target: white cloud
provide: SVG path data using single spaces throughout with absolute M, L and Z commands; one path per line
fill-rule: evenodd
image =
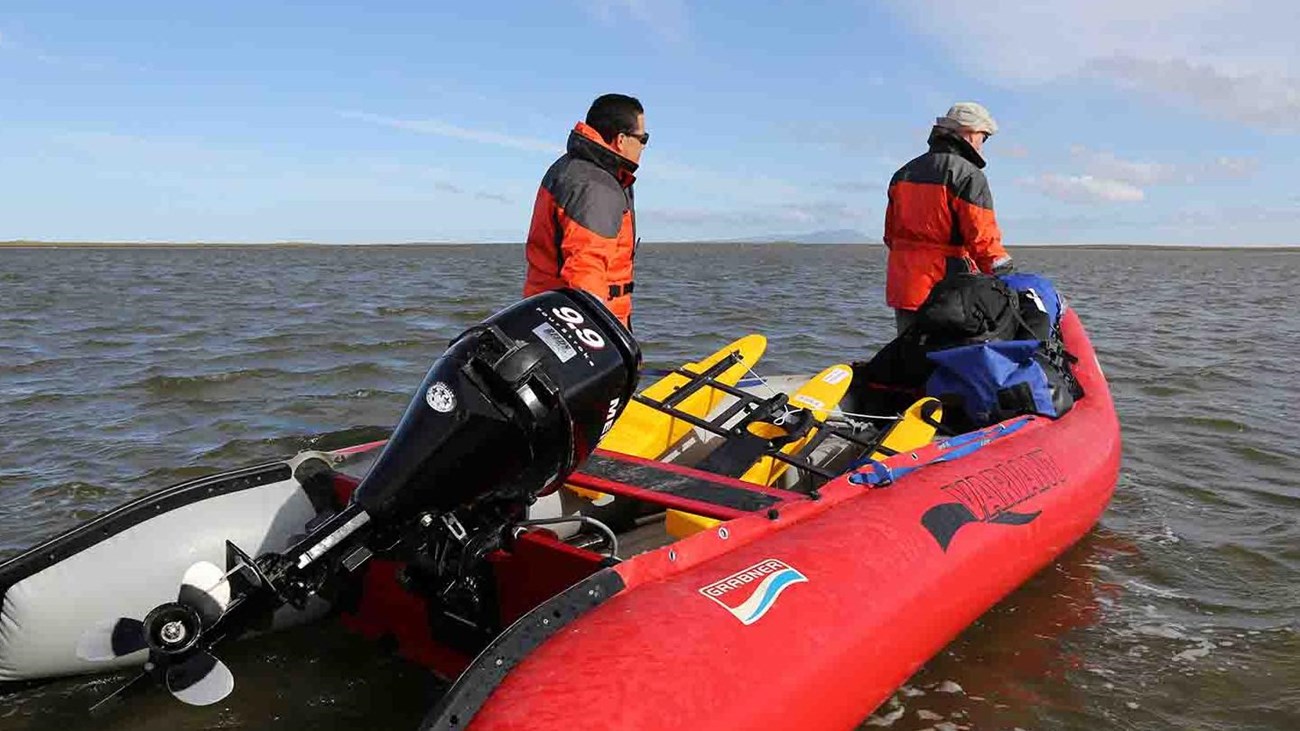
M 1078 145 L 1071 147 L 1071 155 L 1077 161 L 1082 161 L 1089 175 L 1113 179 L 1136 185 L 1150 185 L 1155 183 L 1176 181 L 1181 177 L 1177 166 L 1153 162 L 1125 160 L 1109 152 L 1095 151 Z M 1192 182 L 1188 180 L 1180 182 Z
M 514 201 L 507 196 L 497 193 L 483 192 L 479 192 L 474 195 L 480 199 L 506 204 L 512 204 Z
M 485 191 L 471 191 L 457 185 L 444 181 L 437 181 L 433 183 L 433 189 L 443 192 L 450 193 L 454 195 L 466 196 L 471 195 L 477 199 L 491 201 L 501 203 L 512 203 L 513 201 L 507 196 L 497 193 Z
M 1030 155 L 1030 151 L 1026 146 L 1018 144 L 1012 144 L 1001 148 L 991 145 L 989 149 L 993 156 L 1003 156 L 1016 159 L 1027 159 Z
M 1205 163 L 1184 163 L 1176 164 L 1122 159 L 1109 151 L 1096 151 L 1079 145 L 1071 146 L 1071 155 L 1074 160 L 1083 164 L 1086 173 L 1097 178 L 1117 180 L 1139 186 L 1182 183 L 1187 184 L 1245 179 L 1253 175 L 1258 168 L 1258 161 L 1253 158 L 1242 158 L 1222 156 Z
M 486 191 L 472 191 L 444 180 L 436 180 L 431 183 L 432 189 L 458 196 L 472 196 L 477 199 L 503 203 L 513 203 L 510 198 L 502 194 Z M 391 183 L 382 177 L 373 179 L 377 183 Z
M 1017 0 L 989 0 L 977 4 L 956 0 L 889 0 L 896 13 L 917 31 L 946 47 L 953 59 L 988 80 L 1011 84 L 1042 83 L 1082 74 L 1141 94 L 1185 104 L 1211 115 L 1274 130 L 1300 132 L 1295 118 L 1300 111 L 1300 51 L 1294 35 L 1300 24 L 1300 4 L 1292 0 L 1098 0 L 1085 3 L 1074 0 L 1045 0 L 1032 4 Z
M 361 112 L 338 112 L 342 117 L 387 127 L 420 133 L 493 145 L 503 147 L 558 155 L 564 151 L 562 146 L 554 143 L 530 138 L 506 135 L 490 131 L 473 129 L 461 127 L 436 120 L 420 119 L 412 120 L 389 117 Z
M 1129 57 L 1114 57 L 1094 60 L 1087 65 L 1085 73 L 1113 80 L 1116 85 L 1141 94 L 1151 94 L 1170 101 L 1196 107 L 1217 118 L 1236 121 L 1263 129 L 1281 132 L 1300 132 L 1300 76 L 1272 73 L 1229 74 L 1206 64 L 1195 64 L 1183 59 L 1152 60 Z
M 1141 188 L 1124 181 L 1084 175 L 1069 176 L 1052 173 L 1048 173 L 1037 176 L 1023 179 L 1017 182 L 1026 187 L 1038 190 L 1044 194 L 1063 201 L 1074 203 L 1128 203 L 1144 201 L 1145 195 Z

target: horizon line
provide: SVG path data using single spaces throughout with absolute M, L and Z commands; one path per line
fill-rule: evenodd
M 249 247 L 304 248 L 349 247 L 408 247 L 469 246 L 522 246 L 523 242 L 426 241 L 329 243 L 309 241 L 281 241 L 247 242 L 199 240 L 181 241 L 155 240 L 129 241 L 71 241 L 14 239 L 0 241 L 0 248 L 12 249 L 31 248 L 185 248 Z M 1238 243 L 1234 244 L 1129 242 L 1035 242 L 1008 245 L 1010 249 L 1027 248 L 1110 248 L 1197 249 L 1300 249 L 1300 242 L 1288 244 L 1262 243 Z M 873 241 L 804 242 L 787 239 L 774 238 L 769 240 L 684 240 L 644 241 L 646 245 L 661 246 L 697 245 L 710 246 L 864 246 L 883 247 L 884 243 Z

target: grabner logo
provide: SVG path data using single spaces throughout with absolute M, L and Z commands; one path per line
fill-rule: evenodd
M 455 396 L 451 389 L 444 382 L 435 382 L 426 392 L 425 399 L 429 406 L 436 411 L 443 413 L 447 413 L 451 411 L 455 408 L 456 402 Z
M 791 585 L 809 581 L 804 575 L 781 560 L 768 559 L 700 589 L 700 593 L 716 602 L 730 612 L 745 625 L 750 625 L 762 618 L 772 607 L 782 592 Z

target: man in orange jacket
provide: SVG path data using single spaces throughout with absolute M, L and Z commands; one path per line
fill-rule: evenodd
M 526 245 L 527 270 L 523 293 L 525 297 L 559 287 L 581 288 L 600 298 L 626 326 L 631 322 L 631 295 L 634 289 L 633 264 L 636 246 L 633 176 L 650 135 L 645 128 L 644 109 L 637 99 L 617 93 L 599 96 L 590 107 L 585 122 L 579 122 L 569 136 L 566 153 L 551 166 L 543 178 L 537 195 Z
M 984 107 L 971 101 L 954 104 L 945 116 L 937 118 L 928 141 L 929 151 L 907 163 L 893 175 L 889 188 L 883 240 L 889 249 L 886 289 L 887 304 L 895 309 L 897 332 L 901 334 L 914 321 L 916 309 L 924 302 L 933 286 L 949 272 L 977 270 L 988 273 L 1002 273 L 1011 271 L 1011 258 L 1002 244 L 1002 237 L 994 215 L 992 195 L 982 169 L 986 163 L 981 153 L 983 143 L 997 131 L 997 124 Z

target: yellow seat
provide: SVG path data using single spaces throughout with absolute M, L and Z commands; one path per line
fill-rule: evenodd
M 790 397 L 789 403 L 792 407 L 810 410 L 817 421 L 825 421 L 843 398 L 852 381 L 852 371 L 850 365 L 838 364 L 825 369 L 807 382 Z M 739 478 L 744 481 L 771 487 L 785 472 L 790 464 L 764 455 Z M 773 424 L 759 423 L 750 425 L 749 431 L 758 436 L 769 439 L 785 435 L 787 430 Z M 816 435 L 816 428 L 810 430 L 804 436 L 784 446 L 780 452 L 789 455 L 795 454 Z
M 807 382 L 790 397 L 789 403 L 792 407 L 810 410 L 818 421 L 824 421 L 837 406 L 847 391 L 852 379 L 852 370 L 848 365 L 838 364 L 825 369 Z M 679 539 L 719 525 L 721 521 L 677 510 L 667 510 L 665 517 L 665 528 L 669 535 Z M 758 485 L 771 486 L 784 474 L 789 464 L 765 455 L 755 462 L 739 479 Z M 747 429 L 757 436 L 767 439 L 783 436 L 788 432 L 780 426 L 764 423 L 754 423 Z M 801 437 L 784 446 L 781 451 L 786 454 L 796 454 L 816 433 L 815 427 Z
M 895 453 L 907 452 L 920 448 L 933 440 L 936 430 L 932 422 L 939 422 L 942 417 L 942 407 L 939 401 L 932 397 L 925 397 L 912 404 L 886 433 L 877 446 L 889 451 L 874 450 L 870 458 L 874 460 L 882 460 Z M 925 418 L 928 412 L 929 420 Z

